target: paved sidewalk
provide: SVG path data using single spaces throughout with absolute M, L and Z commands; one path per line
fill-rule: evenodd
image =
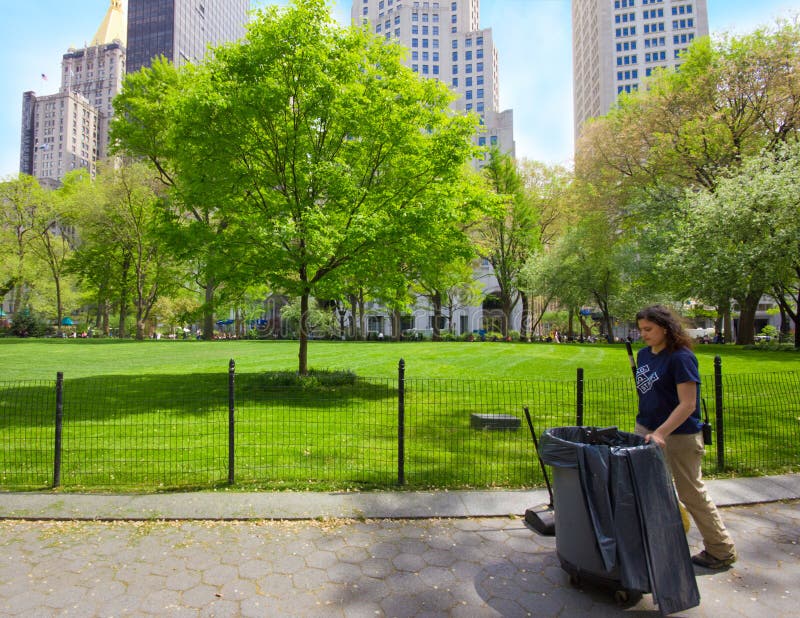
M 360 492 L 241 492 L 220 490 L 185 493 L 141 494 L 83 494 L 52 492 L 20 493 L 0 493 L 0 518 L 91 520 L 176 520 L 189 519 L 212 520 L 275 519 L 287 520 L 329 518 L 392 518 L 409 519 L 439 517 L 491 517 L 521 515 L 531 506 L 548 501 L 546 490 L 510 491 Z M 709 492 L 719 507 L 800 499 L 800 473 L 777 476 L 713 480 L 707 481 Z
M 546 500 L 546 492 L 408 492 L 369 494 L 247 494 L 216 492 L 146 496 L 103 496 L 50 493 L 0 495 L 0 616 L 56 616 L 398 616 L 512 617 L 521 616 L 659 616 L 649 593 L 619 606 L 607 589 L 572 587 L 557 561 L 555 537 L 543 537 L 526 528 L 521 517 L 524 509 Z M 735 540 L 740 558 L 733 568 L 719 572 L 696 569 L 702 604 L 681 614 L 688 617 L 767 616 L 774 618 L 797 616 L 800 600 L 800 474 L 766 478 L 708 481 L 709 488 Z M 690 546 L 697 549 L 699 538 L 693 526 L 689 533 Z

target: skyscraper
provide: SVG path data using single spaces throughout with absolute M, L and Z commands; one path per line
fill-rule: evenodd
M 20 171 L 37 177 L 43 185 L 55 186 L 69 170 L 85 168 L 94 174 L 96 162 L 107 155 L 109 122 L 113 112 L 111 102 L 120 90 L 125 72 L 125 52 L 126 30 L 124 0 L 110 0 L 109 8 L 90 45 L 80 49 L 71 48 L 62 58 L 61 84 L 58 94 L 37 97 L 34 92 L 24 92 L 20 163 Z
M 153 58 L 162 55 L 177 66 L 202 60 L 210 44 L 214 46 L 239 39 L 244 36 L 250 5 L 249 0 L 128 0 L 128 38 L 127 61 L 128 72 L 135 72 L 144 66 L 149 66 Z
M 455 110 L 475 112 L 480 117 L 483 129 L 476 137 L 477 144 L 496 147 L 514 157 L 513 110 L 499 110 L 498 59 L 491 28 L 479 29 L 480 0 L 352 0 L 351 17 L 354 24 L 368 23 L 375 34 L 398 42 L 409 50 L 407 65 L 422 77 L 440 80 L 459 95 L 453 106 Z
M 577 141 L 582 124 L 588 119 L 607 113 L 620 93 L 637 91 L 656 67 L 675 68 L 680 65 L 680 55 L 695 38 L 708 35 L 707 0 L 572 0 L 574 130 Z

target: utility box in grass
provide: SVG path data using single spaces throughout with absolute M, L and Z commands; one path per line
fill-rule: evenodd
M 516 430 L 520 427 L 521 423 L 520 419 L 514 415 L 504 414 L 487 414 L 471 413 L 471 427 L 475 429 L 506 430 Z

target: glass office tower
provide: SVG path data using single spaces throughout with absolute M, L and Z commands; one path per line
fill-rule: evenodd
M 209 45 L 216 46 L 226 42 L 238 40 L 245 35 L 245 26 L 249 18 L 249 0 L 128 0 L 127 72 L 135 72 L 144 66 L 149 66 L 153 58 L 162 55 L 178 66 L 188 62 L 196 62 L 203 59 Z

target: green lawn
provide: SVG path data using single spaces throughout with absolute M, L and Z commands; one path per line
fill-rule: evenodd
M 311 341 L 309 345 L 309 367 L 319 369 L 340 369 L 354 371 L 358 376 L 381 377 L 396 377 L 398 360 L 405 359 L 407 376 L 418 378 L 506 379 L 519 380 L 539 379 L 572 380 L 580 366 L 588 378 L 614 377 L 631 374 L 625 349 L 622 344 L 534 344 L 490 342 L 412 343 L 372 342 L 368 343 Z M 2 362 L 1 381 L 53 379 L 58 371 L 64 372 L 65 379 L 105 375 L 130 375 L 163 374 L 174 375 L 226 373 L 229 360 L 235 359 L 237 372 L 252 373 L 265 371 L 296 370 L 298 349 L 297 341 L 134 341 L 57 339 L 35 340 L 0 339 L 0 358 Z M 724 373 L 743 373 L 800 370 L 800 354 L 739 349 L 734 346 L 703 345 L 696 348 L 702 374 L 713 374 L 714 355 L 721 356 Z
M 405 424 L 405 479 L 408 487 L 525 487 L 543 483 L 521 410 L 529 405 L 538 429 L 576 423 L 576 373 L 579 366 L 585 371 L 585 425 L 617 425 L 621 430 L 632 431 L 636 400 L 624 345 L 471 343 L 311 342 L 309 355 L 312 368 L 350 370 L 360 377 L 355 383 L 332 388 L 324 385 L 288 387 L 273 380 L 274 372 L 296 369 L 297 341 L 157 341 L 0 340 L 4 373 L 0 381 L 0 489 L 42 489 L 52 484 L 55 398 L 53 384 L 57 370 L 65 372 L 62 488 L 71 490 L 104 489 L 145 491 L 225 485 L 228 474 L 228 361 L 236 360 L 235 443 L 235 483 L 239 488 L 368 488 L 393 486 L 398 477 L 398 359 L 406 361 Z M 800 433 L 800 358 L 797 354 L 738 349 L 731 346 L 701 346 L 697 348 L 711 415 L 714 419 L 713 375 L 715 354 L 722 357 L 726 416 L 726 474 L 757 474 L 798 469 Z M 475 430 L 470 422 L 473 413 L 508 413 L 523 421 L 518 431 Z M 706 451 L 705 472 L 717 473 L 715 446 Z

